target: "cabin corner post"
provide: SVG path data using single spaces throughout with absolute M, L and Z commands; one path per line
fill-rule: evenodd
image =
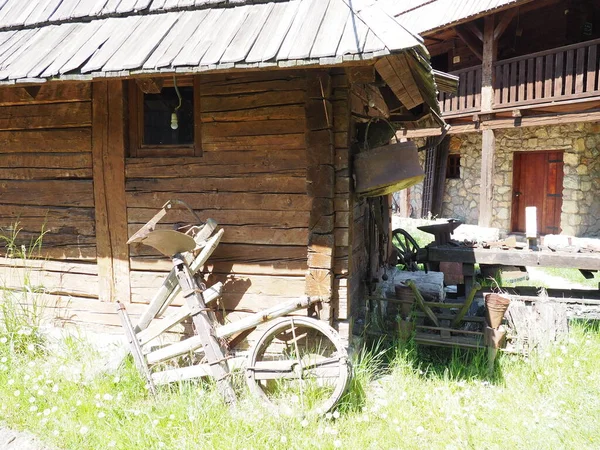
M 324 71 L 309 71 L 307 75 L 306 106 L 306 127 L 305 134 L 307 157 L 307 193 L 311 199 L 311 207 L 309 223 L 306 287 L 306 295 L 319 296 L 323 299 L 320 318 L 331 323 L 334 319 L 333 296 L 333 273 L 335 242 L 334 228 L 335 224 L 334 198 L 335 192 L 335 158 L 333 128 L 333 110 L 331 102 L 332 83 L 330 75 Z
M 129 249 L 126 242 L 128 237 L 125 189 L 125 107 L 123 82 L 118 79 L 108 81 L 95 81 L 92 85 L 92 158 L 98 271 L 99 283 L 99 300 L 130 302 L 129 257 Z
M 489 227 L 492 221 L 493 209 L 492 205 L 493 197 L 494 159 L 496 142 L 494 129 L 486 129 L 482 131 L 482 147 L 479 214 L 478 226 Z M 493 108 L 494 90 L 494 65 L 497 55 L 497 39 L 495 35 L 495 26 L 494 15 L 484 17 L 483 46 L 482 75 L 481 86 L 481 109 L 482 113 L 491 113 Z

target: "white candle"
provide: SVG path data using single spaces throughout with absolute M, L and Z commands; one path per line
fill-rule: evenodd
M 526 238 L 537 238 L 537 207 L 525 207 L 526 223 Z

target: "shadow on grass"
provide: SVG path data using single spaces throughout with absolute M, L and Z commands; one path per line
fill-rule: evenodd
M 340 409 L 344 411 L 359 411 L 366 403 L 368 388 L 370 384 L 397 371 L 405 374 L 409 373 L 424 379 L 439 380 L 445 380 L 454 382 L 465 381 L 485 381 L 491 384 L 500 384 L 504 381 L 501 366 L 497 361 L 503 356 L 499 354 L 491 371 L 488 364 L 488 349 L 473 350 L 425 346 L 417 346 L 411 338 L 405 342 L 388 338 L 381 338 L 365 343 L 363 347 L 355 352 L 353 356 L 353 376 L 348 390 L 341 403 Z

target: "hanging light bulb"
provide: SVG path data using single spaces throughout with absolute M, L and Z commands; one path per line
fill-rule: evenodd
M 179 125 L 178 120 L 177 111 L 181 108 L 182 104 L 182 97 L 179 91 L 176 80 L 175 76 L 173 76 L 174 87 L 177 95 L 178 97 L 179 103 L 177 107 L 176 107 L 171 115 L 171 120 L 170 125 L 172 130 L 177 130 Z

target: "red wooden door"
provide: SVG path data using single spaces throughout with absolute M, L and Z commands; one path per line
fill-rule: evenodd
M 514 154 L 513 179 L 513 198 L 511 227 L 513 232 L 525 232 L 525 207 L 532 206 L 537 207 L 538 234 L 559 234 L 561 230 L 560 225 L 560 217 L 562 205 L 563 167 L 563 151 L 547 151 L 543 152 L 519 152 Z

